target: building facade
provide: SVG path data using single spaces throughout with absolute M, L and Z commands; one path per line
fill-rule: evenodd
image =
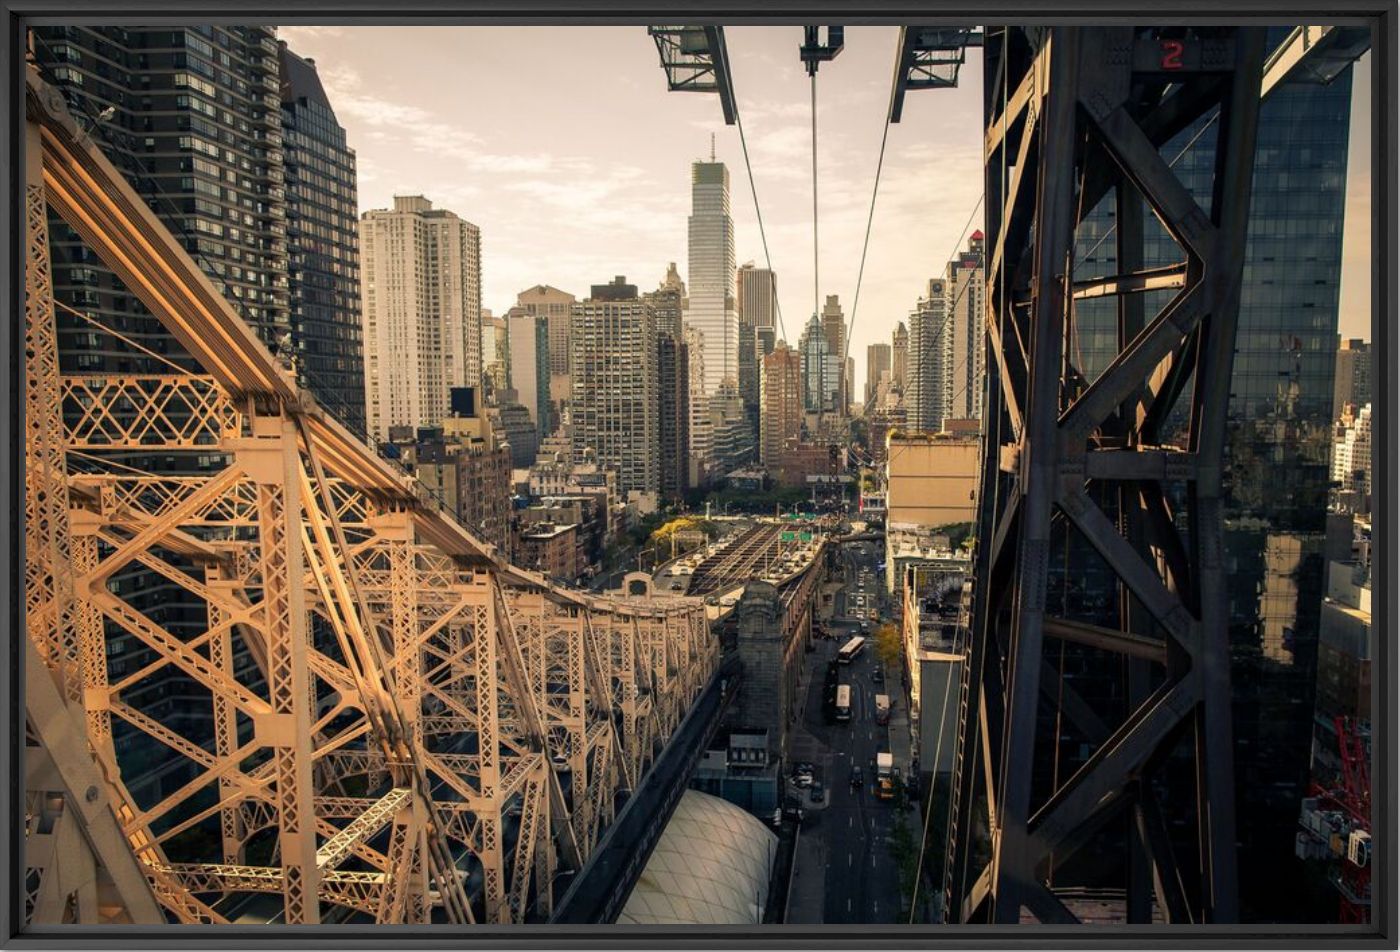
M 867 376 L 864 393 L 864 403 L 867 413 L 874 403 L 882 380 L 890 374 L 892 349 L 889 343 L 876 343 L 867 346 Z
M 772 353 L 763 358 L 761 427 L 760 432 L 760 461 L 765 465 L 772 465 L 779 459 L 787 443 L 800 440 L 804 406 L 800 355 L 781 341 Z
M 659 481 L 659 491 L 663 501 L 681 501 L 690 486 L 687 458 L 689 443 L 689 361 L 688 348 L 682 339 L 670 333 L 657 332 L 657 341 Z
M 620 488 L 626 493 L 658 493 L 660 484 L 657 348 L 654 316 L 633 285 L 628 285 L 620 275 L 607 285 L 594 285 L 590 297 L 573 305 L 570 332 L 571 355 L 570 372 L 574 385 L 570 406 L 574 462 L 581 464 L 590 453 L 599 465 L 617 468 Z
M 517 293 L 517 305 L 529 314 L 543 318 L 547 321 L 550 376 L 549 397 L 554 413 L 554 420 L 558 420 L 571 392 L 569 375 L 570 343 L 569 334 L 572 306 L 576 300 L 574 295 L 548 285 L 537 285 Z
M 739 349 L 738 318 L 735 297 L 735 255 L 733 222 L 730 213 L 729 173 L 723 162 L 709 161 L 692 163 L 692 209 L 688 224 L 688 294 L 685 321 L 703 335 L 703 374 L 698 382 L 704 395 L 714 394 L 725 379 L 737 385 L 739 373 Z
M 370 435 L 384 440 L 391 426 L 432 426 L 446 419 L 450 389 L 481 386 L 480 232 L 477 226 L 419 196 L 395 196 L 393 208 L 365 212 L 360 221 L 364 301 L 366 398 Z
M 892 387 L 900 394 L 905 393 L 908 367 L 909 343 L 909 333 L 905 324 L 902 320 L 897 325 L 892 335 L 891 362 L 891 379 Z
M 505 319 L 508 350 L 508 375 L 510 386 L 516 393 L 516 400 L 528 410 L 535 424 L 539 439 L 543 439 L 551 430 L 550 382 L 551 370 L 549 343 L 549 319 L 528 313 L 521 307 L 511 308 Z
M 1346 405 L 1362 406 L 1370 403 L 1372 398 L 1371 375 L 1372 350 L 1369 342 L 1358 339 L 1340 340 L 1337 351 L 1333 405 L 1333 416 L 1340 416 Z
M 318 76 L 314 61 L 300 57 L 279 41 L 279 64 L 287 228 L 289 316 L 298 380 L 355 433 L 365 434 L 366 427 L 359 254 L 356 160 Z
M 941 278 L 928 281 L 927 291 L 909 317 L 907 367 L 904 393 L 908 426 L 914 430 L 938 432 L 947 413 L 947 399 L 952 392 L 947 372 L 952 362 L 952 339 L 948 332 L 949 323 L 947 285 Z
M 949 298 L 947 309 L 949 347 L 934 351 L 949 360 L 949 365 L 938 375 L 945 381 L 944 416 L 938 425 L 941 430 L 948 419 L 981 420 L 985 379 L 985 303 L 984 234 L 979 229 L 970 236 L 967 249 L 948 263 L 944 290 Z

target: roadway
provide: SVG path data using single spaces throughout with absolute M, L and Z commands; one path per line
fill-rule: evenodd
M 723 551 L 709 557 L 697 567 L 688 587 L 688 594 L 703 595 L 725 591 L 764 575 L 776 554 L 782 526 L 768 523 L 759 523 L 732 541 Z
M 804 796 L 807 817 L 799 843 L 788 917 L 789 923 L 894 923 L 900 916 L 898 872 L 890 851 L 890 839 L 899 807 L 875 797 L 873 761 L 877 752 L 890 750 L 889 729 L 875 723 L 874 695 L 889 692 L 874 680 L 878 662 L 873 643 L 852 665 L 841 668 L 841 682 L 852 685 L 852 721 L 827 725 L 823 709 L 823 688 L 826 666 L 859 623 L 854 619 L 838 617 L 830 626 L 834 637 L 817 642 L 817 651 L 807 655 L 807 695 L 792 744 L 792 763 L 810 761 L 826 790 L 826 804 L 813 804 Z M 851 557 L 847 562 L 847 587 L 861 568 L 872 573 L 878 555 L 851 547 Z M 854 790 L 850 784 L 851 768 L 860 765 L 864 783 Z M 904 811 L 905 822 L 913 830 L 917 812 Z M 897 683 L 891 699 L 902 707 L 898 694 Z M 865 592 L 879 587 L 867 579 Z

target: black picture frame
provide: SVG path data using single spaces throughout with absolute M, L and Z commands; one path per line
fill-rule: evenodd
M 8 371 L 0 409 L 0 477 L 13 513 L 23 511 L 23 360 L 24 356 L 23 117 L 25 31 L 27 27 L 73 21 L 157 25 L 164 23 L 389 24 L 645 24 L 665 19 L 739 26 L 836 22 L 867 25 L 909 23 L 1117 23 L 1121 22 L 1232 23 L 1367 22 L 1372 32 L 1372 331 L 1376 414 L 1374 525 L 1375 721 L 1387 742 L 1375 745 L 1374 912 L 1370 926 L 1096 927 L 799 926 L 710 928 L 529 926 L 279 927 L 36 927 L 21 931 L 23 864 L 23 767 L 24 521 L 0 519 L 0 549 L 6 564 L 6 584 L 0 602 L 5 691 L 0 710 L 5 782 L 0 785 L 0 846 L 5 858 L 0 943 L 10 949 L 210 948 L 632 948 L 1129 948 L 1396 948 L 1396 730 L 1397 723 L 1396 598 L 1400 583 L 1395 564 L 1396 402 L 1394 368 L 1400 367 L 1397 345 L 1397 162 L 1396 65 L 1397 7 L 1394 0 L 1350 0 L 1334 5 L 1294 0 L 1159 0 L 1151 4 L 1121 0 L 995 0 L 975 4 L 953 0 L 803 0 L 738 4 L 696 0 L 407 0 L 391 5 L 363 0 L 87 0 L 0 0 L 5 36 L 0 58 L 0 119 L 8 133 L 0 168 L 4 181 L 1 287 L 11 315 L 0 341 L 0 359 Z

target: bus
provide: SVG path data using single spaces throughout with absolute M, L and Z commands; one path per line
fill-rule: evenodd
M 837 689 L 835 707 L 835 717 L 838 722 L 843 722 L 851 720 L 851 685 L 839 685 Z
M 841 648 L 838 653 L 838 661 L 843 664 L 850 664 L 863 650 L 866 639 L 857 635 L 848 640 Z

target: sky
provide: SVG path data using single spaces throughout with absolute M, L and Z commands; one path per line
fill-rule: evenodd
M 729 167 L 737 262 L 766 263 L 737 128 L 724 124 L 717 94 L 669 92 L 653 42 L 643 27 L 351 27 L 315 26 L 279 29 L 295 53 L 313 58 L 358 163 L 360 210 L 389 207 L 395 194 L 421 194 L 481 227 L 483 306 L 501 315 L 523 289 L 544 282 L 584 298 L 590 287 L 622 274 L 642 291 L 657 287 L 672 260 L 686 278 L 690 163 L 714 154 Z M 890 86 L 897 27 L 847 27 L 843 53 L 819 68 L 816 96 L 820 300 L 837 293 L 852 327 L 850 351 L 856 362 L 856 395 L 863 393 L 867 344 L 888 341 L 895 326 L 981 221 L 981 50 L 970 50 L 957 88 L 909 92 L 900 124 L 890 127 L 859 300 L 855 292 Z M 811 87 L 798 56 L 799 26 L 726 28 L 731 71 L 779 292 L 782 334 L 793 346 L 814 308 Z M 1369 130 L 1369 56 L 1357 70 L 1343 275 L 1341 333 L 1369 338 Z

